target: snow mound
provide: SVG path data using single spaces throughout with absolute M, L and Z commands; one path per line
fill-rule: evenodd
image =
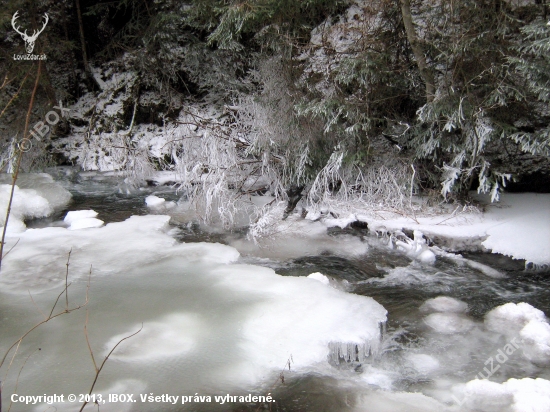
M 548 323 L 537 320 L 531 320 L 520 332 L 520 337 L 522 338 L 524 355 L 532 362 L 538 364 L 550 364 L 550 326 Z
M 463 302 L 453 298 L 445 296 L 440 296 L 435 298 L 427 300 L 420 308 L 420 311 L 425 312 L 443 312 L 462 313 L 467 312 L 468 308 L 467 304 Z
M 510 303 L 497 307 L 486 314 L 485 319 L 485 324 L 488 330 L 503 334 L 509 338 L 516 338 L 520 340 L 521 344 L 521 348 L 525 357 L 535 364 L 550 364 L 550 326 L 544 313 L 530 305 L 526 303 L 522 302 L 517 304 Z
M 496 307 L 485 315 L 485 325 L 489 330 L 506 335 L 517 335 L 522 328 L 529 322 L 533 320 L 542 322 L 546 322 L 545 313 L 527 303 L 522 302 L 517 304 L 509 303 Z
M 437 332 L 444 334 L 450 334 L 466 332 L 474 327 L 474 322 L 466 317 L 453 313 L 433 313 L 424 318 L 424 323 Z
M 510 379 L 502 384 L 485 380 L 478 379 L 470 381 L 461 388 L 454 387 L 463 393 L 456 396 L 468 410 L 473 410 L 483 412 L 499 412 L 503 411 L 524 412 L 546 412 L 550 410 L 550 381 L 539 378 L 536 379 L 528 378 L 522 379 Z

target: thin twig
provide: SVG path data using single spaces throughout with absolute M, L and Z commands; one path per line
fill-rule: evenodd
M 96 367 L 96 372 L 94 380 L 92 384 L 88 393 L 90 395 L 92 394 L 93 390 L 101 372 L 105 364 L 111 355 L 118 346 L 124 341 L 138 334 L 143 328 L 143 323 L 139 330 L 132 334 L 125 337 L 118 341 L 118 342 L 110 351 L 105 357 L 99 368 Z M 85 401 L 82 406 L 79 412 L 82 412 L 85 407 L 88 403 L 88 401 Z M 89 345 L 90 351 L 92 354 L 92 360 L 93 358 L 93 354 L 91 349 Z M 87 338 L 87 331 L 86 336 Z M 94 364 L 95 366 L 95 359 Z

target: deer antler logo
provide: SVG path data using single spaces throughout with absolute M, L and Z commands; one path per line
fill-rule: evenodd
M 35 41 L 45 28 L 49 20 L 48 14 L 44 13 L 44 18 L 45 20 L 41 29 L 39 30 L 35 30 L 31 36 L 27 35 L 27 31 L 21 32 L 16 25 L 16 21 L 18 17 L 18 11 L 16 11 L 11 20 L 12 26 L 17 33 L 21 35 L 26 44 L 26 50 L 28 54 L 32 53 L 35 45 Z

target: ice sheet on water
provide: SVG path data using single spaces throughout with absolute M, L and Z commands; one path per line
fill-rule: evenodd
M 181 356 L 192 350 L 197 343 L 197 336 L 204 332 L 204 324 L 197 313 L 174 313 L 157 320 L 144 323 L 142 329 L 140 324 L 136 324 L 125 333 L 112 337 L 105 345 L 105 355 L 107 355 L 118 342 L 138 331 L 137 335 L 131 337 L 131 341 L 121 343 L 115 352 L 111 355 L 111 359 L 129 361 L 155 361 L 160 359 Z
M 103 226 L 104 222 L 95 217 L 99 214 L 92 210 L 83 210 L 79 211 L 69 211 L 65 217 L 64 222 L 70 225 L 68 230 L 74 230 L 90 228 L 97 228 Z
M 239 255 L 235 249 L 218 244 L 179 244 L 168 234 L 170 217 L 160 215 L 150 216 L 133 216 L 123 222 L 110 223 L 104 227 L 93 230 L 69 230 L 59 227 L 51 227 L 40 229 L 30 229 L 25 232 L 7 238 L 7 246 L 11 247 L 18 241 L 18 245 L 3 262 L 0 283 L 5 291 L 24 293 L 29 289 L 36 291 L 57 287 L 64 282 L 66 257 L 71 249 L 71 277 L 86 276 L 93 264 L 93 276 L 119 273 L 130 267 L 137 267 L 164 257 L 184 254 L 191 261 L 203 261 L 223 263 L 235 261 Z

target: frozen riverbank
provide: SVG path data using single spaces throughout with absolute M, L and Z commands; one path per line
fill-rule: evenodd
M 499 203 L 490 203 L 487 197 L 481 196 L 477 198 L 486 204 L 484 213 L 452 213 L 426 217 L 397 217 L 392 213 L 381 214 L 377 217 L 361 214 L 353 214 L 344 219 L 324 218 L 324 223 L 330 227 L 338 226 L 343 228 L 357 221 L 367 223 L 370 230 L 379 234 L 388 234 L 401 232 L 412 234 L 415 230 L 421 231 L 430 244 L 437 246 L 448 252 L 460 252 L 483 251 L 502 254 L 517 259 L 525 260 L 528 265 L 541 266 L 550 264 L 550 194 L 541 194 L 526 193 L 522 194 L 503 194 Z

